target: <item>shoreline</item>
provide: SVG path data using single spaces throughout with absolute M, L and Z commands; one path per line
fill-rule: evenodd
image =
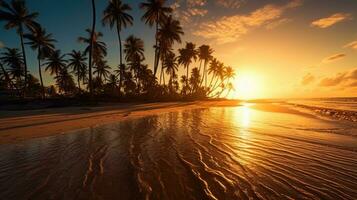
M 219 100 L 217 101 L 205 101 L 183 102 L 153 103 L 136 103 L 114 104 L 104 104 L 96 106 L 67 107 L 39 109 L 35 110 L 13 111 L 5 111 L 0 114 L 0 144 L 14 143 L 35 138 L 45 137 L 60 134 L 65 134 L 71 131 L 118 122 L 124 120 L 133 119 L 158 114 L 188 109 L 195 109 L 199 108 L 240 106 L 242 102 L 235 100 Z

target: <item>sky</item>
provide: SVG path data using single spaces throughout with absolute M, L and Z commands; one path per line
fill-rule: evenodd
M 175 17 L 179 19 L 184 29 L 183 43 L 175 45 L 175 49 L 184 47 L 186 41 L 193 42 L 198 46 L 208 44 L 215 50 L 214 56 L 229 66 L 235 68 L 237 76 L 234 81 L 235 90 L 231 97 L 244 98 L 288 98 L 357 96 L 357 0 L 211 0 L 168 0 L 167 5 L 173 7 Z M 30 10 L 40 12 L 38 20 L 57 41 L 56 47 L 64 53 L 69 53 L 72 49 L 83 50 L 85 46 L 77 41 L 78 36 L 86 36 L 85 29 L 90 27 L 91 21 L 91 7 L 90 0 L 28 0 L 27 4 Z M 123 31 L 123 39 L 132 34 L 145 40 L 146 62 L 152 67 L 153 58 L 154 30 L 143 23 L 140 19 L 144 12 L 137 7 L 142 0 L 125 0 L 133 9 L 130 13 L 134 18 L 134 26 L 128 28 Z M 98 30 L 104 34 L 103 40 L 108 46 L 108 60 L 111 67 L 116 68 L 118 61 L 117 35 L 107 27 L 103 27 L 100 21 L 104 9 L 107 4 L 108 0 L 97 0 Z M 2 29 L 0 33 L 0 47 L 20 47 L 19 38 L 14 31 Z M 37 77 L 36 54 L 27 46 L 30 71 Z M 46 73 L 45 84 L 53 84 L 52 78 Z M 192 66 L 198 66 L 197 62 Z M 183 68 L 179 72 L 184 73 Z M 4 23 L 0 22 L 2 28 Z

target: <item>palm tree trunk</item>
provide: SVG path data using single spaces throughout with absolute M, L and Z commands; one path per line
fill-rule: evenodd
M 189 65 L 186 66 L 187 70 L 187 84 L 188 86 L 189 78 Z
M 0 66 L 2 70 L 5 77 L 5 80 L 10 87 L 13 87 L 13 84 L 10 78 L 9 77 L 9 76 L 2 64 L 0 62 Z
M 41 56 L 40 58 L 41 54 L 40 55 L 41 51 L 41 46 L 39 46 L 38 49 L 38 67 L 40 79 L 42 91 L 42 99 L 45 99 L 45 91 L 43 83 L 42 75 L 41 64 Z
M 81 91 L 80 78 L 80 70 L 78 66 L 77 73 L 77 79 L 79 90 L 79 94 Z
M 23 96 L 26 97 L 27 85 L 27 62 L 25 50 L 23 38 L 23 28 L 21 23 L 20 28 L 20 30 L 19 31 L 22 51 L 23 58 L 25 70 L 24 86 L 23 91 L 24 89 L 23 93 Z
M 214 79 L 215 77 L 213 73 L 210 81 L 209 87 L 211 87 Z
M 202 60 L 200 60 L 199 73 L 200 74 L 201 74 L 202 62 Z M 203 73 L 202 80 L 200 82 L 200 86 L 202 84 L 204 76 L 204 75 Z
M 156 26 L 155 41 L 155 49 L 154 64 L 154 77 L 156 76 L 157 68 L 158 64 L 157 66 L 158 63 L 157 60 L 158 58 L 157 53 L 158 39 L 157 35 L 159 30 L 159 15 L 157 15 L 156 18 Z
M 225 96 L 226 99 L 230 93 L 232 89 L 230 88 Z
M 162 77 L 163 71 L 161 67 L 159 82 L 159 85 L 161 85 Z
M 207 75 L 208 77 L 207 70 L 207 63 L 206 59 L 204 65 L 204 69 L 205 77 L 204 75 L 205 79 L 205 86 L 207 89 Z
M 89 58 L 89 83 L 88 81 L 89 86 L 90 96 L 93 97 L 93 93 L 92 76 L 92 60 L 93 46 L 93 42 L 95 30 L 96 22 L 96 13 L 95 0 L 92 0 L 92 10 L 93 14 L 92 19 L 92 28 L 90 45 Z
M 119 67 L 120 72 L 118 73 L 120 74 L 119 81 L 119 97 L 121 96 L 122 80 L 123 75 L 122 64 L 123 64 L 122 61 L 122 45 L 121 41 L 120 28 L 119 19 L 117 19 L 117 25 L 116 23 L 117 29 L 118 38 L 119 46 L 119 56 L 120 60 Z

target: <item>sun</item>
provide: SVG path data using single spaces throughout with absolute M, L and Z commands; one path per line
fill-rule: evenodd
M 261 83 L 260 78 L 258 75 L 250 73 L 242 73 L 238 75 L 237 76 L 233 82 L 234 90 L 231 95 L 229 95 L 230 100 L 231 99 L 236 99 L 249 100 L 259 98 L 262 96 L 261 92 Z

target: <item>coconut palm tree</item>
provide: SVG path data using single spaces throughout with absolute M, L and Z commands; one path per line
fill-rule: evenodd
M 104 16 L 102 21 L 104 26 L 105 25 L 109 24 L 109 25 L 111 29 L 115 26 L 116 26 L 118 38 L 119 48 L 119 60 L 120 58 L 119 66 L 123 65 L 122 59 L 123 61 L 122 54 L 122 47 L 120 31 L 128 26 L 133 24 L 133 17 L 126 12 L 131 11 L 131 7 L 127 4 L 123 4 L 121 0 L 110 0 L 109 3 L 104 12 Z M 121 86 L 121 82 L 123 74 L 123 70 L 120 73 L 120 88 Z
M 231 90 L 234 89 L 232 83 L 230 82 L 235 76 L 236 75 L 234 70 L 232 69 L 234 68 L 227 66 L 229 67 L 224 67 L 223 77 L 220 84 L 216 87 L 218 88 L 213 88 L 212 92 L 213 91 L 220 87 L 223 89 L 215 95 L 218 97 L 222 95 L 221 94 L 225 91 L 228 90 L 228 92 L 229 94 Z
M 10 88 L 14 88 L 14 85 L 11 79 L 10 78 L 9 74 L 3 65 L 3 64 L 0 59 L 1 76 L 1 79 L 4 79 L 5 82 L 4 85 L 6 89 L 10 87 Z
M 135 76 L 137 85 L 138 85 L 138 75 L 139 69 L 141 66 L 142 61 L 145 59 L 144 54 L 144 44 L 143 40 L 132 35 L 128 37 L 125 42 L 124 47 L 125 58 L 131 71 L 133 71 Z
M 208 74 L 211 74 L 211 78 L 209 86 L 209 88 L 211 88 L 214 80 L 216 79 L 218 75 L 218 69 L 220 64 L 221 66 L 221 62 L 219 61 L 215 58 L 213 58 L 210 63 L 210 65 L 208 69 Z
M 87 28 L 87 32 L 89 31 L 90 35 L 89 41 L 88 39 L 87 41 L 88 45 L 89 60 L 88 58 L 89 65 L 88 63 L 89 69 L 89 79 L 88 84 L 91 98 L 93 95 L 92 76 L 92 64 L 94 44 L 96 34 L 95 30 L 96 26 L 96 9 L 95 0 L 91 0 L 92 10 L 92 28 L 89 30 Z M 78 39 L 81 40 L 81 38 Z
M 192 93 L 196 92 L 199 87 L 200 82 L 201 78 L 200 79 L 199 69 L 196 67 L 192 69 L 191 76 L 189 80 L 191 87 L 191 91 Z
M 12 48 L 4 48 L 5 50 L 1 55 L 0 59 L 9 69 L 9 73 L 12 77 L 12 79 L 15 79 L 17 83 L 21 83 L 22 78 L 24 75 L 24 66 L 22 54 L 19 50 L 20 49 Z M 3 74 L 6 75 L 7 75 L 7 73 Z
M 88 37 L 82 37 L 82 36 L 78 38 L 78 41 L 87 45 L 84 51 L 85 54 L 89 54 L 91 51 L 92 57 L 92 67 L 100 60 L 107 55 L 107 50 L 106 45 L 105 43 L 101 41 L 101 39 L 103 36 L 104 35 L 100 32 L 94 32 L 93 39 L 91 39 L 92 37 L 92 33 L 91 29 L 86 29 L 86 31 L 88 35 Z M 93 48 L 92 50 L 91 45 L 93 43 Z
M 24 95 L 26 95 L 27 77 L 27 71 L 28 71 L 26 58 L 26 54 L 24 44 L 24 29 L 27 28 L 31 30 L 33 30 L 34 27 L 37 23 L 33 20 L 38 16 L 38 12 L 30 13 L 29 11 L 26 7 L 25 2 L 24 0 L 12 0 L 11 3 L 7 3 L 4 1 L 0 1 L 0 21 L 6 21 L 5 28 L 6 29 L 11 29 L 15 28 L 20 37 L 22 56 L 24 60 L 24 75 L 25 73 Z
M 197 60 L 197 52 L 195 44 L 188 42 L 187 44 L 186 42 L 186 47 L 182 49 L 179 49 L 179 54 L 180 54 L 178 59 L 179 63 L 183 65 L 187 70 L 187 75 L 186 73 L 187 81 L 189 80 L 189 66 L 193 61 Z
M 178 72 L 178 67 L 179 65 L 177 61 L 177 57 L 175 55 L 171 50 L 170 52 L 166 54 L 166 58 L 164 60 L 163 65 L 166 70 L 166 75 L 167 73 L 170 77 L 170 81 L 169 79 L 170 87 L 171 85 L 173 80 L 176 75 L 177 70 Z
M 124 48 L 125 58 L 127 62 L 132 62 L 137 59 L 137 55 L 138 56 L 142 58 L 144 57 L 144 42 L 143 40 L 132 35 L 130 35 L 126 40 L 124 46 Z
M 156 26 L 155 39 L 155 44 L 154 49 L 155 47 L 154 68 L 154 75 L 155 77 L 157 71 L 158 65 L 158 58 L 159 60 L 158 53 L 158 34 L 160 25 L 165 19 L 172 11 L 173 10 L 169 7 L 165 7 L 166 0 L 146 0 L 146 2 L 140 4 L 140 8 L 145 12 L 141 19 L 147 24 L 151 27 L 155 25 Z
M 181 37 L 184 33 L 181 26 L 179 21 L 173 19 L 171 15 L 169 17 L 165 19 L 158 33 L 159 46 L 158 51 L 158 56 L 162 62 L 161 72 L 160 79 L 161 81 L 161 76 L 164 77 L 164 67 L 163 63 L 166 56 L 172 49 L 172 47 L 175 41 L 176 42 L 181 43 Z
M 221 92 L 217 92 L 218 96 L 225 90 L 225 82 L 228 82 L 228 84 L 230 80 L 235 77 L 235 73 L 232 67 L 227 67 L 222 63 L 221 62 L 218 66 L 217 71 L 217 75 L 218 77 L 215 84 L 211 89 L 208 94 L 212 93 L 214 91 L 219 87 L 223 87 L 222 88 Z M 220 80 L 219 84 L 217 86 L 218 80 Z
M 44 100 L 45 96 L 45 91 L 43 83 L 41 65 L 41 60 L 42 60 L 50 55 L 54 50 L 54 45 L 53 43 L 57 41 L 52 38 L 52 34 L 48 34 L 44 31 L 46 30 L 39 26 L 30 34 L 25 34 L 24 36 L 29 42 L 25 43 L 29 45 L 30 45 L 33 50 L 37 50 L 38 67 L 40 79 L 42 90 L 42 97 Z
M 205 87 L 207 87 L 207 66 L 208 62 L 212 59 L 213 48 L 212 50 L 211 47 L 207 45 L 201 45 L 198 50 L 198 56 L 200 60 L 200 67 L 199 72 L 201 72 L 201 67 L 202 61 L 204 64 L 202 79 L 200 85 L 202 85 L 202 84 L 205 79 Z
M 67 61 L 64 59 L 65 55 L 61 55 L 61 51 L 59 50 L 57 50 L 53 52 L 46 58 L 46 62 L 42 65 L 46 66 L 45 70 L 46 72 L 49 71 L 50 73 L 50 75 L 57 75 L 60 71 L 66 67 L 66 65 Z
M 75 89 L 75 84 L 72 76 L 68 71 L 67 67 L 65 67 L 61 69 L 55 77 L 56 84 L 59 89 L 59 91 L 65 93 L 63 94 L 67 94 L 71 92 Z
M 67 55 L 71 56 L 70 57 L 68 61 L 68 67 L 71 68 L 77 77 L 77 82 L 79 90 L 80 92 L 81 90 L 80 80 L 84 81 L 86 77 L 87 69 L 87 63 L 85 62 L 87 59 L 88 58 L 84 56 L 86 55 L 80 51 L 71 50 L 73 51 Z
M 97 74 L 97 75 L 103 84 L 103 77 L 105 81 L 109 76 L 110 74 L 109 68 L 110 70 L 110 68 L 107 63 L 108 62 L 104 60 L 100 60 L 95 67 L 95 69 L 93 73 L 93 74 Z

